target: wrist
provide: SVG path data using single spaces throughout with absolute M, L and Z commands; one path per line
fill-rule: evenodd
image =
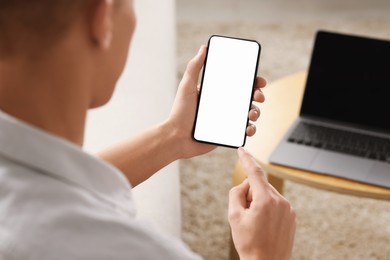
M 237 249 L 237 246 L 236 249 L 240 260 L 268 260 L 271 258 L 264 257 L 264 255 L 262 251 L 257 248 L 258 249 L 248 247 L 242 248 Z
M 247 255 L 243 254 L 244 255 L 240 254 L 239 254 L 240 260 L 269 260 L 269 258 L 254 254 L 245 254 Z
M 257 249 L 250 250 L 246 251 L 241 250 L 241 252 L 237 250 L 238 254 L 239 255 L 241 260 L 287 260 L 291 258 L 286 256 L 286 255 L 275 253 L 275 251 L 273 250 L 267 250 L 265 251 L 257 248 Z
M 176 126 L 168 120 L 166 120 L 157 127 L 159 127 L 159 131 L 161 134 L 161 138 L 162 138 L 166 141 L 164 141 L 166 149 L 166 152 L 171 154 L 173 160 L 172 161 L 180 159 L 182 159 L 182 147 L 183 139 L 181 136 L 180 132 Z

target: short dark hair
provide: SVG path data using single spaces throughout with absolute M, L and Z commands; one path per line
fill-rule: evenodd
M 84 0 L 0 0 L 0 59 L 18 53 L 33 54 L 38 48 L 37 44 L 45 48 L 57 41 L 69 27 L 71 23 L 77 16 L 88 1 Z

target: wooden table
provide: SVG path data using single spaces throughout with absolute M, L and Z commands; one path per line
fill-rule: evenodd
M 305 70 L 281 79 L 270 84 L 263 90 L 265 94 L 266 100 L 263 104 L 257 104 L 261 111 L 261 118 L 256 122 L 257 132 L 255 136 L 247 139 L 246 149 L 253 154 L 257 161 L 267 172 L 269 181 L 279 192 L 283 193 L 283 184 L 284 180 L 288 180 L 321 189 L 340 193 L 363 197 L 385 200 L 390 200 L 390 189 L 380 187 L 356 182 L 340 178 L 317 174 L 312 172 L 282 166 L 270 163 L 268 158 L 282 137 L 299 113 L 302 98 L 307 74 Z M 247 177 L 237 161 L 233 176 L 233 184 L 237 185 Z M 231 258 L 238 259 L 233 246 Z

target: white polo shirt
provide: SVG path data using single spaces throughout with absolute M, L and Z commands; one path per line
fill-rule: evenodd
M 93 260 L 106 259 L 200 259 L 200 257 L 191 252 L 181 241 L 158 232 L 146 222 L 141 222 L 135 219 L 136 213 L 129 183 L 123 174 L 112 166 L 86 153 L 77 146 L 65 140 L 49 134 L 0 111 L 0 260 L 22 260 L 89 259 Z

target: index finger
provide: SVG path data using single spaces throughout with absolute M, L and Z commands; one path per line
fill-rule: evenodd
M 269 184 L 264 171 L 257 163 L 251 154 L 250 154 L 241 147 L 241 148 L 238 149 L 238 153 L 241 164 L 247 174 L 249 183 L 252 188 L 253 195 L 258 192 L 269 188 Z

